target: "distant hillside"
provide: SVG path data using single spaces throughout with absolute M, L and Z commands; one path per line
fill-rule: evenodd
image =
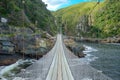
M 8 19 L 8 24 L 11 25 L 16 26 L 23 27 L 23 22 L 25 25 L 25 27 L 27 27 L 31 26 L 33 29 L 36 25 L 37 27 L 38 28 L 48 32 L 52 34 L 54 34 L 56 29 L 55 30 L 54 18 L 51 13 L 51 12 L 46 9 L 46 4 L 43 3 L 42 0 L 24 0 L 26 2 L 22 2 L 23 0 L 0 0 L 0 17 L 4 17 Z
M 97 11 L 95 15 L 94 22 L 93 23 L 93 27 L 98 28 L 100 32 L 99 33 L 98 32 L 99 36 L 104 37 L 109 37 L 120 36 L 120 8 L 119 4 L 120 6 L 120 1 L 118 0 L 106 0 L 104 3 L 103 7 L 100 7 Z
M 87 36 L 91 37 L 89 36 L 96 37 L 109 37 L 109 36 L 111 37 L 115 35 L 116 37 L 116 35 L 120 35 L 120 20 L 119 16 L 120 16 L 119 12 L 120 6 L 119 7 L 120 3 L 118 0 L 107 0 L 105 1 L 100 3 L 94 2 L 87 2 L 78 4 L 65 8 L 59 10 L 53 13 L 56 18 L 57 16 L 57 21 L 62 23 L 63 30 L 69 35 L 83 36 Z

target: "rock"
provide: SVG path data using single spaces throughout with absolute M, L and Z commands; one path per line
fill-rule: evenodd
M 9 59 L 8 59 L 0 61 L 0 66 L 4 66 L 2 65 L 6 66 L 4 65 L 9 65 L 14 63 L 18 60 L 16 59 L 11 58 Z
M 115 38 L 117 37 L 113 38 L 115 37 L 111 38 L 102 39 L 92 38 L 88 38 L 78 39 L 75 41 L 82 42 L 87 42 L 100 43 L 120 43 L 120 37 Z
M 118 43 L 120 43 L 120 39 L 119 38 Z
M 85 55 L 83 52 L 80 52 L 80 54 L 79 52 L 77 56 L 80 58 L 85 57 L 86 53 Z
M 71 51 L 77 56 L 80 58 L 85 57 L 86 54 L 85 54 L 82 52 L 86 49 L 82 46 L 75 45 L 77 46 L 67 46 L 67 48 Z
M 25 53 L 24 54 L 29 57 L 32 58 L 39 59 L 40 58 L 48 52 L 48 49 L 44 47 L 40 47 L 38 48 L 32 47 L 34 48 L 29 48 L 24 51 Z
M 70 46 L 74 46 L 75 45 L 75 41 L 72 39 L 64 39 L 64 41 L 65 45 Z
M 109 38 L 101 40 L 101 43 L 120 43 L 120 38 Z

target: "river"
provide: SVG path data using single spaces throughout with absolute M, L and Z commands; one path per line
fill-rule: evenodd
M 79 45 L 84 45 L 86 48 L 87 49 L 83 52 L 87 54 L 88 55 L 84 58 L 79 58 L 82 59 L 89 64 L 95 68 L 101 71 L 106 75 L 110 77 L 114 80 L 120 80 L 120 44 L 105 44 L 89 43 L 80 43 L 79 41 Z
M 81 45 L 81 44 L 85 46 L 87 49 L 88 47 L 88 51 L 86 52 L 84 52 L 88 55 L 84 58 L 87 59 L 89 61 L 90 65 L 97 69 L 101 71 L 106 75 L 110 77 L 114 80 L 120 80 L 120 44 L 105 44 L 89 43 L 80 43 L 79 41 L 79 45 Z

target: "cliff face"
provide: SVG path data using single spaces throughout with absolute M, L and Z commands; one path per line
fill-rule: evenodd
M 55 32 L 55 29 L 54 18 L 51 13 L 51 12 L 46 9 L 46 4 L 43 3 L 42 0 L 24 0 L 24 3 L 23 0 L 0 0 L 0 17 L 4 17 L 8 19 L 8 24 L 10 25 L 22 27 L 24 23 L 25 25 L 25 27 L 32 26 L 32 27 L 37 26 L 37 28 L 39 28 L 48 32 L 52 34 L 56 33 Z
M 78 4 L 65 8 L 59 10 L 53 13 L 55 16 L 61 18 L 58 20 L 61 20 L 61 23 L 64 24 L 63 28 L 66 33 L 67 31 L 68 35 L 71 35 L 77 36 L 92 37 L 98 37 L 103 38 L 108 37 L 119 36 L 120 34 L 120 22 L 119 18 L 120 16 L 119 12 L 120 6 L 119 6 L 120 4 L 118 0 L 106 0 L 104 1 L 99 3 L 95 2 L 87 2 Z
M 87 2 L 89 3 L 85 2 L 87 3 L 82 3 L 78 4 L 65 8 L 59 10 L 53 13 L 57 18 L 59 18 L 61 19 L 58 19 L 58 23 L 59 22 L 61 22 L 61 23 L 66 26 L 64 26 L 65 30 L 64 31 L 69 35 L 77 35 L 75 34 L 79 32 L 79 31 L 83 31 L 79 33 L 84 33 L 84 30 L 85 30 L 85 33 L 87 29 L 82 29 L 80 29 L 84 27 L 82 26 L 86 26 L 87 28 L 88 23 L 86 25 L 86 22 L 88 22 L 88 19 L 87 17 L 90 15 L 88 15 L 92 7 L 94 6 L 95 2 Z M 60 21 L 59 20 L 62 20 Z M 79 27 L 79 30 L 78 29 Z

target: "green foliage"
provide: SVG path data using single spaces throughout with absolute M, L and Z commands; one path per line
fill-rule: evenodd
M 47 32 L 51 32 L 49 33 L 54 34 L 56 29 L 55 26 L 54 22 L 54 18 L 51 13 L 51 12 L 46 9 L 46 4 L 43 3 L 42 0 L 24 0 L 26 2 L 24 3 L 22 2 L 23 0 L 4 0 L 0 0 L 0 16 L 8 18 L 9 22 L 8 24 L 16 26 L 25 27 L 32 26 L 29 24 L 34 24 L 38 27 L 37 28 L 44 30 L 47 30 Z
M 66 25 L 66 32 L 70 35 L 76 34 L 75 33 L 76 31 L 75 30 L 76 26 L 79 22 L 81 17 L 85 15 L 88 15 L 90 11 L 90 9 L 94 6 L 95 2 L 85 2 L 87 3 L 82 3 L 78 4 L 65 8 L 64 8 L 53 13 L 56 17 L 61 17 L 62 21 L 63 24 Z
M 54 18 L 51 14 L 51 12 L 46 9 L 46 5 L 40 0 L 26 0 L 26 2 L 24 6 L 25 7 L 25 11 L 27 15 L 32 22 L 32 23 L 36 24 L 36 20 L 37 22 L 37 27 L 42 29 L 43 30 L 44 30 L 52 34 L 55 34 L 53 33 L 56 29 L 55 30 Z
M 115 1 L 110 0 L 106 0 L 104 3 L 104 6 L 100 8 L 102 9 L 98 10 L 95 16 L 95 20 L 94 25 L 96 26 L 102 31 L 101 36 L 102 37 L 110 37 L 118 35 L 120 35 L 119 31 L 120 25 L 120 17 L 119 19 L 120 15 L 119 12 L 120 8 L 119 4 L 120 6 L 120 3 L 118 1 L 114 0 Z
M 90 19 L 90 15 L 91 16 L 91 20 L 88 21 L 91 21 L 90 30 L 87 32 L 89 32 L 89 36 L 94 37 L 99 37 L 103 38 L 107 37 L 111 37 L 115 36 L 120 35 L 120 5 L 119 7 L 120 3 L 118 0 L 105 0 L 105 1 L 98 4 L 97 3 L 93 1 L 94 2 L 89 2 L 77 4 L 66 8 L 61 9 L 55 12 L 52 13 L 57 17 L 61 17 L 62 21 L 61 22 L 67 26 L 66 32 L 71 35 L 72 34 L 77 35 L 75 34 L 76 30 L 75 29 L 77 24 L 79 23 L 83 15 L 88 15 Z

